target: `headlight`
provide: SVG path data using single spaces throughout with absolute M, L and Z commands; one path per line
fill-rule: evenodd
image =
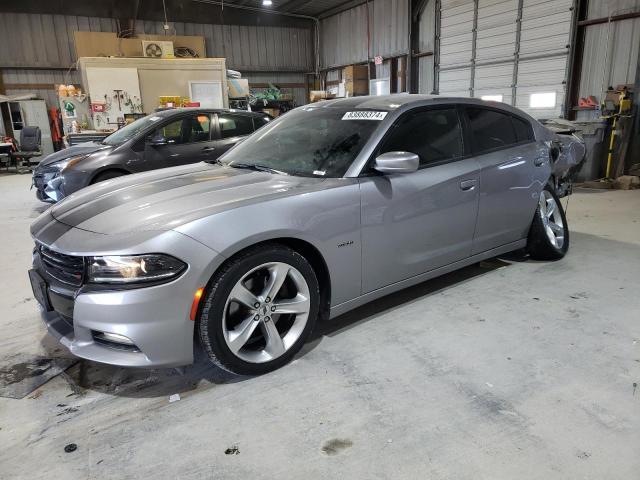
M 80 155 L 61 160 L 50 165 L 52 167 L 56 168 L 60 172 L 65 170 L 76 164 L 83 159 L 87 157 L 87 155 Z
M 158 254 L 148 254 L 144 255 L 124 256 L 97 256 L 88 258 L 88 283 L 124 284 L 150 282 L 167 281 L 178 276 L 186 269 L 187 265 L 181 261 L 168 255 Z

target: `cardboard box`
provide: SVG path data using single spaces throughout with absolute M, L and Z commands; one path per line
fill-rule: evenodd
M 344 68 L 344 80 L 348 82 L 351 81 L 363 80 L 368 81 L 368 67 L 365 65 L 352 65 Z
M 278 117 L 280 114 L 280 110 L 275 108 L 263 108 L 262 111 L 268 114 L 272 117 Z
M 310 93 L 310 102 L 312 103 L 317 102 L 323 100 L 335 98 L 335 95 L 332 94 L 326 91 L 320 90 L 312 90 Z
M 345 95 L 349 97 L 356 96 L 369 95 L 369 84 L 368 80 L 345 80 Z

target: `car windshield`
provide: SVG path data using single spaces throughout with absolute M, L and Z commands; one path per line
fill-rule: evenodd
M 342 177 L 380 123 L 378 120 L 364 119 L 346 109 L 309 107 L 294 110 L 266 125 L 221 157 L 219 162 L 234 167 L 263 169 L 297 176 Z
M 151 114 L 135 121 L 116 131 L 103 139 L 102 143 L 107 145 L 116 146 L 120 145 L 125 142 L 134 137 L 139 133 L 145 130 L 162 119 L 162 117 L 157 115 Z

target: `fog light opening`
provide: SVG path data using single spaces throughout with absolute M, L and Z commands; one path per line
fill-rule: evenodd
M 134 342 L 127 337 L 123 335 L 113 333 L 105 332 L 95 332 L 93 337 L 98 337 L 104 340 L 125 345 L 134 345 Z
M 93 341 L 100 345 L 112 348 L 134 352 L 138 352 L 140 351 L 133 341 L 124 335 L 107 332 L 93 331 L 92 332 Z

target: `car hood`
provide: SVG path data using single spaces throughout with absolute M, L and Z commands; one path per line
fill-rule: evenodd
M 88 142 L 76 145 L 75 145 L 46 156 L 39 164 L 39 167 L 45 167 L 59 161 L 72 157 L 80 155 L 86 155 L 103 150 L 112 150 L 114 147 L 95 142 Z
M 103 182 L 76 192 L 51 208 L 50 213 L 57 220 L 66 225 L 101 234 L 117 234 L 146 230 L 168 230 L 200 218 L 255 202 L 262 202 L 280 197 L 321 189 L 325 179 L 289 176 L 200 163 L 183 167 L 168 168 L 119 178 Z

